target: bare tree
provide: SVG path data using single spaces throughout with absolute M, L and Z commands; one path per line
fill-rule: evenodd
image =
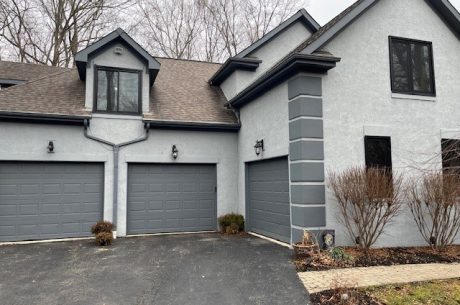
M 387 171 L 382 169 L 358 167 L 352 167 L 340 173 L 336 173 L 332 172 L 329 176 L 328 185 L 335 196 L 339 207 L 339 220 L 346 228 L 351 238 L 363 249 L 368 250 L 378 239 L 393 219 L 399 212 L 402 205 L 402 184 L 403 180 L 402 175 L 391 174 Z
M 201 12 L 199 7 L 194 0 L 138 0 L 138 6 L 144 22 L 141 23 L 142 29 L 140 32 L 147 47 L 155 53 L 159 55 L 173 58 L 190 59 L 196 57 L 196 41 L 202 27 Z
M 231 56 L 235 55 L 245 47 L 264 35 L 292 14 L 304 4 L 305 0 L 169 0 L 137 0 L 139 9 L 143 18 L 137 25 L 143 29 L 139 31 L 139 39 L 155 54 L 176 58 L 196 59 L 210 61 L 222 61 Z
M 298 7 L 300 2 L 289 0 L 247 0 L 244 9 L 244 16 L 246 21 L 245 34 L 249 42 L 252 43 L 256 41 L 269 32 L 274 26 L 279 24 L 289 17 Z
M 425 241 L 431 246 L 436 249 L 444 247 L 453 243 L 460 229 L 460 180 L 457 173 L 446 173 L 440 171 L 431 173 L 424 173 L 421 180 L 416 178 L 412 179 L 408 186 L 407 191 L 408 204 L 418 228 Z
M 47 64 L 55 66 L 71 66 L 76 52 L 81 48 L 92 42 L 106 32 L 106 26 L 108 22 L 112 22 L 113 18 L 106 18 L 110 11 L 125 5 L 130 0 L 3 0 L 0 5 L 0 38 L 5 39 L 15 52 L 19 61 Z

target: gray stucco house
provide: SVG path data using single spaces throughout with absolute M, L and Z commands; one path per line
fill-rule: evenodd
M 247 221 L 247 230 L 289 243 L 297 241 L 303 229 L 335 230 L 338 245 L 350 243 L 337 220 L 334 200 L 326 186 L 327 172 L 361 164 L 390 166 L 395 170 L 407 170 L 430 159 L 438 167 L 442 167 L 441 144 L 443 139 L 460 140 L 460 15 L 447 0 L 360 0 L 322 27 L 303 9 L 241 53 L 220 64 L 152 57 L 121 29 L 116 30 L 76 55 L 76 69 L 70 69 L 0 61 L 0 241 L 13 241 L 88 236 L 90 225 L 102 218 L 116 223 L 118 236 L 165 232 L 192 232 L 217 230 L 217 216 L 230 212 L 244 214 Z M 405 210 L 380 240 L 380 246 L 420 245 L 424 243 L 409 215 Z

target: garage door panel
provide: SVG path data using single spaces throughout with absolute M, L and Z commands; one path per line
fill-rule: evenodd
M 34 162 L 0 162 L 0 241 L 7 241 L 85 236 L 90 236 L 90 226 L 102 218 L 103 192 L 103 164 L 95 163 Z
M 130 164 L 128 168 L 128 234 L 171 232 L 215 230 L 217 222 L 216 217 L 216 195 L 215 191 L 216 181 L 216 170 L 215 165 L 199 164 Z M 151 220 L 162 220 L 152 222 Z
M 285 215 L 290 215 L 290 211 L 289 208 L 286 208 L 286 204 L 283 202 L 275 202 L 263 201 L 253 200 L 251 201 L 252 205 L 252 209 L 257 210 L 261 210 L 278 214 Z
M 249 162 L 248 167 L 247 203 L 248 207 L 248 230 L 287 242 L 290 242 L 290 220 L 289 185 L 289 174 L 287 158 L 279 158 L 250 163 Z

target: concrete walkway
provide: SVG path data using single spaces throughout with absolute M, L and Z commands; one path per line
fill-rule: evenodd
M 298 274 L 306 289 L 311 293 L 315 293 L 333 288 L 336 283 L 342 284 L 339 286 L 349 286 L 358 287 L 377 286 L 390 284 L 437 280 L 455 278 L 460 278 L 460 264 L 420 264 L 389 266 L 365 267 L 342 269 L 337 269 L 325 271 L 302 272 Z

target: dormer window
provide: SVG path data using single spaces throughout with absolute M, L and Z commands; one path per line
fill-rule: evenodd
M 110 68 L 106 67 L 96 67 L 95 84 L 94 88 L 96 89 L 94 110 L 97 112 L 102 112 L 124 114 L 137 114 L 141 113 L 141 103 L 141 71 L 135 70 Z

